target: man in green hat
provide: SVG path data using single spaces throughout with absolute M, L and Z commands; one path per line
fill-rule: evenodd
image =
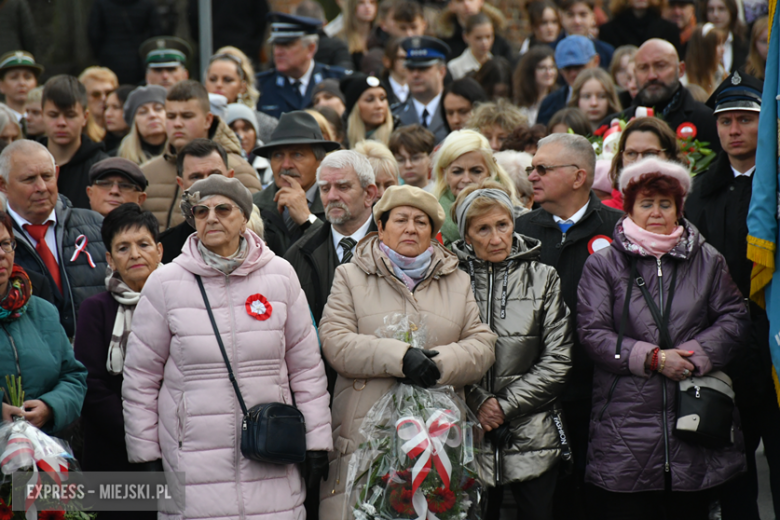
M 170 91 L 172 86 L 181 81 L 189 79 L 189 75 L 186 65 L 187 61 L 192 54 L 192 48 L 187 42 L 180 38 L 172 36 L 160 36 L 148 39 L 140 46 L 140 53 L 146 66 L 146 84 L 151 85 L 159 85 Z
M 16 115 L 17 121 L 21 121 L 24 115 L 24 109 L 28 93 L 38 85 L 37 79 L 44 69 L 41 65 L 37 64 L 33 55 L 25 51 L 19 50 L 6 53 L 0 57 L 0 91 L 5 97 L 5 103 Z

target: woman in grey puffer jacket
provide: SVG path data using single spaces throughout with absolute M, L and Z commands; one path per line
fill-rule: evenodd
M 707 519 L 713 489 L 745 470 L 742 438 L 735 409 L 733 445 L 714 450 L 682 440 L 673 435 L 678 382 L 692 376 L 700 376 L 722 368 L 738 354 L 749 328 L 747 307 L 728 272 L 724 258 L 708 244 L 694 226 L 681 217 L 684 197 L 691 185 L 690 176 L 681 165 L 648 158 L 625 168 L 619 177 L 627 215 L 616 225 L 611 246 L 596 252 L 586 261 L 578 290 L 578 331 L 581 343 L 595 363 L 589 445 L 585 480 L 592 485 L 589 492 L 591 519 Z M 659 309 L 668 317 L 670 347 L 662 351 L 659 330 L 640 288 L 643 283 Z M 617 351 L 617 341 L 624 308 L 628 309 L 622 342 Z M 633 284 L 629 305 L 624 307 L 629 283 Z M 632 264 L 636 262 L 636 273 L 632 274 Z
M 453 244 L 452 249 L 460 261 L 460 268 L 469 273 L 482 320 L 499 336 L 495 347 L 496 361 L 481 383 L 467 388 L 466 394 L 468 405 L 478 416 L 490 439 L 493 455 L 484 468 L 492 480 L 493 487 L 488 494 L 488 511 L 484 518 L 499 518 L 503 485 L 508 485 L 517 502 L 518 518 L 540 520 L 552 519 L 552 498 L 562 452 L 559 430 L 561 418 L 555 404 L 564 387 L 571 364 L 570 354 L 573 341 L 568 309 L 562 299 L 559 277 L 554 269 L 539 262 L 541 241 L 514 233 L 511 200 L 502 187 L 493 181 L 485 181 L 479 188 L 472 186 L 462 191 L 453 206 L 453 220 L 457 223 L 462 239 Z

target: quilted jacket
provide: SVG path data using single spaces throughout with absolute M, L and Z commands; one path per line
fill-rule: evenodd
M 511 430 L 511 441 L 500 449 L 493 447 L 494 453 L 485 469 L 494 484 L 499 485 L 530 480 L 538 477 L 556 465 L 560 457 L 560 440 L 554 420 L 554 407 L 563 391 L 570 368 L 573 331 L 568 309 L 562 297 L 559 278 L 555 269 L 540 262 L 541 241 L 515 233 L 512 251 L 504 262 L 494 263 L 479 260 L 461 239 L 451 247 L 460 260 L 460 269 L 470 274 L 481 319 L 498 335 L 495 348 L 496 362 L 479 384 L 466 388 L 467 405 L 476 413 L 485 401 L 495 396 Z
M 745 469 L 744 447 L 736 409 L 733 445 L 716 451 L 682 441 L 673 435 L 677 383 L 656 372 L 647 372 L 644 365 L 647 354 L 660 343 L 658 329 L 641 292 L 630 275 L 631 256 L 638 257 L 637 271 L 658 306 L 662 287 L 664 303 L 669 294 L 674 264 L 678 269 L 668 328 L 674 348 L 695 352 L 688 359 L 695 365 L 694 375 L 703 375 L 713 370 L 722 370 L 741 350 L 749 328 L 747 306 L 729 274 L 725 260 L 702 236 L 692 224 L 681 218 L 685 231 L 679 244 L 657 262 L 655 257 L 641 255 L 633 244 L 626 239 L 621 220 L 615 228 L 613 244 L 593 254 L 585 264 L 578 291 L 578 331 L 581 343 L 595 363 L 589 445 L 585 480 L 611 492 L 634 492 L 664 490 L 665 470 L 671 473 L 672 491 L 695 491 L 718 486 Z M 627 283 L 634 283 L 619 360 L 616 356 L 617 335 L 627 291 Z
M 201 275 L 230 362 L 247 406 L 271 402 L 295 403 L 305 417 L 307 450 L 332 450 L 331 425 L 324 368 L 304 293 L 290 264 L 274 255 L 256 234 L 247 230 L 248 258 L 228 277 L 206 264 L 197 249 L 198 237 L 192 234 L 179 257 L 154 272 L 146 283 L 133 318 L 133 327 L 128 344 L 122 389 L 128 458 L 131 463 L 162 459 L 165 470 L 185 472 L 186 508 L 181 518 L 304 520 L 305 487 L 297 466 L 266 464 L 248 460 L 240 452 L 242 414 L 194 275 Z M 261 321 L 247 312 L 247 300 L 258 293 L 265 297 L 271 307 L 270 317 Z

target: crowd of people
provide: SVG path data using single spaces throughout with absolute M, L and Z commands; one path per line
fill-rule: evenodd
M 734 0 L 532 0 L 526 6 L 530 35 L 519 43 L 506 39 L 504 14 L 483 0 L 345 0 L 329 23 L 319 2 L 300 0 L 292 13 L 262 12 L 261 42 L 222 36 L 199 81 L 190 78 L 191 43 L 161 33 L 159 21 L 140 1 L 132 14 L 147 28 L 126 39 L 111 1 L 96 1 L 89 33 L 99 62 L 79 74 L 47 77 L 25 38 L 12 39 L 0 58 L 0 307 L 0 375 L 22 375 L 27 399 L 22 409 L 3 402 L 3 420 L 18 416 L 72 443 L 84 471 L 183 471 L 187 500 L 180 518 L 352 518 L 347 476 L 368 410 L 399 381 L 425 388 L 449 384 L 464 399 L 486 435 L 482 519 L 497 520 L 510 501 L 519 519 L 759 519 L 756 450 L 763 441 L 776 516 L 780 517 L 780 415 L 774 392 L 766 312 L 748 299 L 751 269 L 746 241 L 768 41 L 766 5 Z M 245 411 L 231 384 L 232 376 L 246 403 L 279 402 L 295 406 L 305 418 L 305 462 L 280 466 L 247 459 L 239 448 Z M 729 375 L 736 396 L 729 441 L 715 447 L 676 434 L 678 385 L 720 371 Z M 376 334 L 386 317 L 399 313 L 420 315 L 431 334 L 424 350 Z M 13 8 L 18 31 L 30 29 L 24 1 L 0 3 L 0 20 Z M 153 513 L 99 513 L 100 518 L 147 517 Z M 690 154 L 692 147 L 712 160 L 701 167 Z

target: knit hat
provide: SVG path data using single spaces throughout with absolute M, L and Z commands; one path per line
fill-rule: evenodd
M 157 85 L 149 85 L 134 89 L 129 95 L 124 105 L 123 117 L 128 126 L 132 126 L 137 110 L 143 105 L 147 103 L 159 103 L 164 105 L 167 97 L 167 91 L 164 87 Z
M 639 161 L 624 168 L 621 173 L 619 179 L 619 183 L 620 191 L 625 195 L 626 189 L 632 180 L 639 182 L 642 175 L 652 173 L 658 173 L 665 176 L 670 177 L 679 181 L 684 191 L 684 198 L 689 193 L 692 183 L 689 171 L 681 164 L 669 161 L 665 161 L 655 158 L 648 158 Z
M 187 190 L 182 195 L 181 211 L 188 222 L 194 229 L 195 225 L 192 213 L 192 207 L 198 204 L 207 197 L 215 195 L 221 195 L 230 199 L 236 203 L 242 211 L 247 220 L 251 217 L 253 209 L 253 204 L 252 197 L 248 189 L 236 178 L 229 178 L 222 175 L 212 175 L 204 179 L 197 181 Z
M 427 192 L 422 189 L 407 184 L 403 185 L 390 186 L 384 193 L 382 197 L 374 207 L 373 212 L 374 219 L 378 226 L 382 214 L 400 206 L 409 206 L 414 207 L 426 213 L 431 219 L 433 223 L 432 238 L 436 236 L 440 230 L 445 220 L 445 214 L 443 208 L 432 194 Z
M 338 98 L 346 105 L 346 100 L 344 95 L 339 87 L 339 81 L 332 78 L 328 78 L 314 86 L 312 93 L 312 102 L 320 92 L 327 92 L 334 96 Z
M 340 90 L 344 93 L 346 110 L 345 113 L 348 116 L 363 93 L 370 88 L 377 87 L 383 88 L 378 78 L 361 73 L 353 73 L 352 75 L 346 76 L 340 81 Z
M 259 130 L 256 116 L 253 110 L 244 104 L 238 103 L 228 104 L 223 117 L 226 124 L 230 125 L 237 120 L 244 120 L 251 124 L 255 131 L 256 136 L 259 136 Z

